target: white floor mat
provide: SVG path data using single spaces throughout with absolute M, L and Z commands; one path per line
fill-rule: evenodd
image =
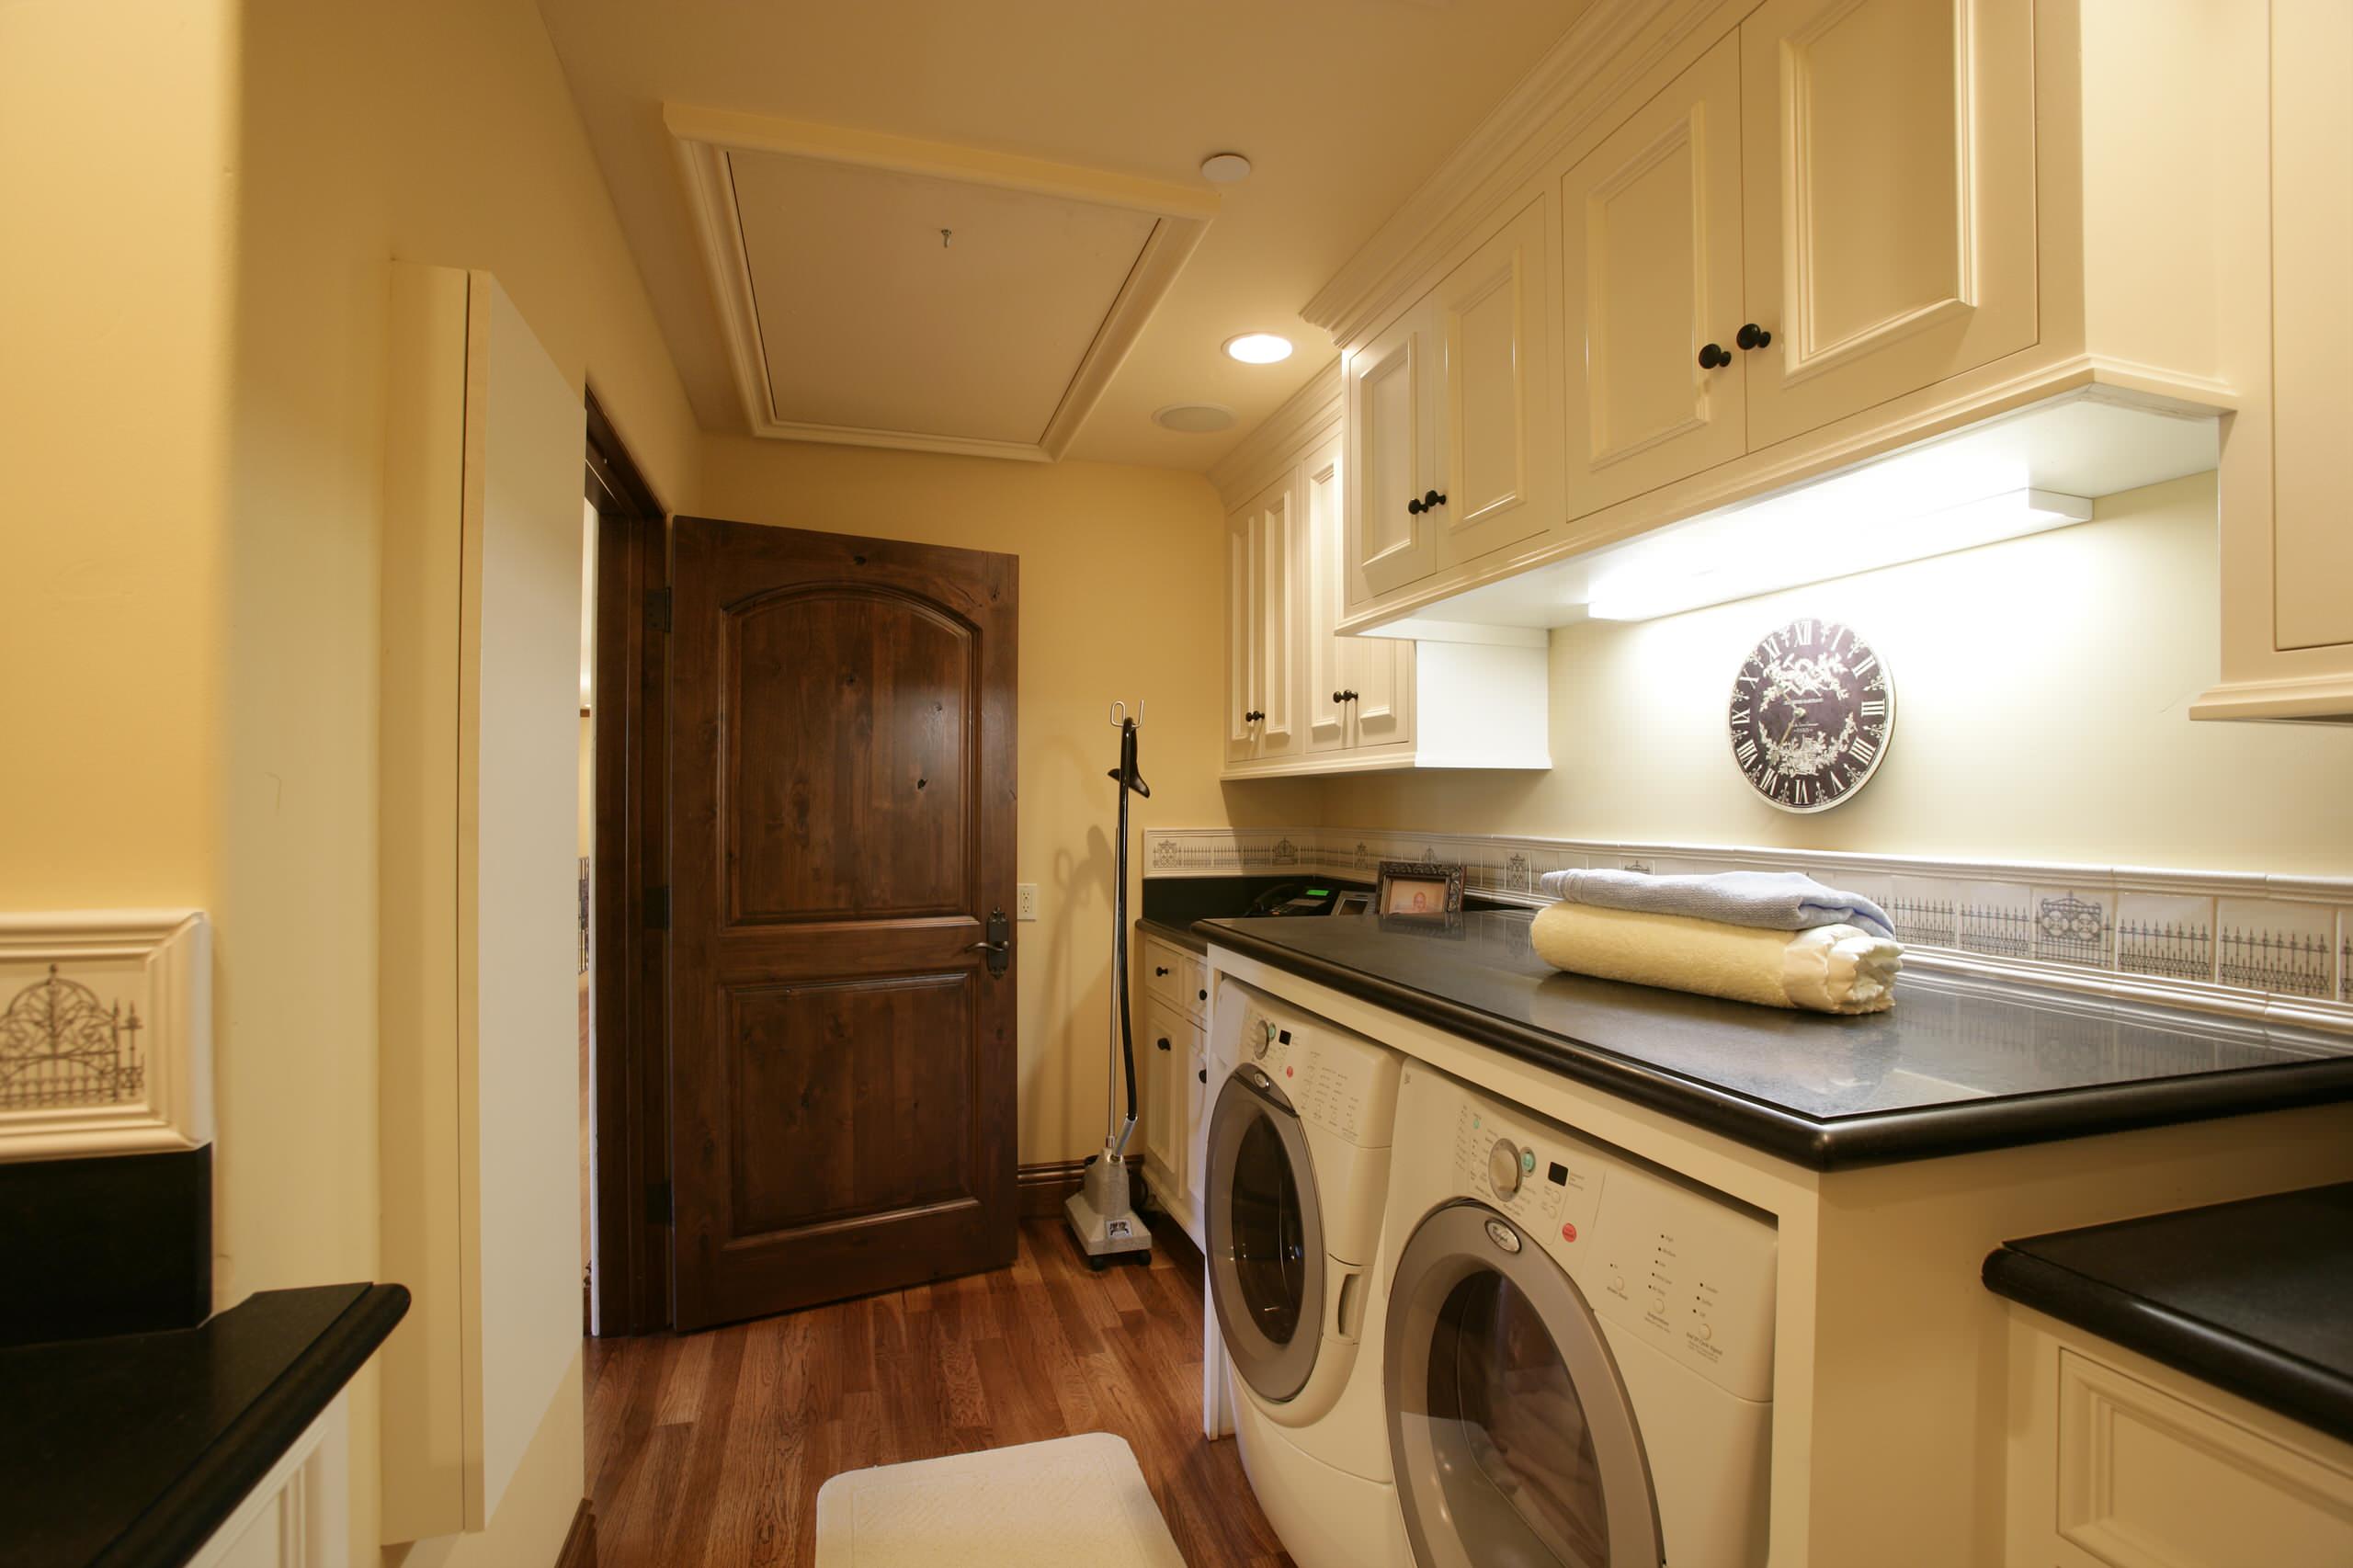
M 1186 1568 L 1129 1444 L 1115 1434 L 1096 1433 L 1025 1445 L 845 1472 L 827 1480 L 817 1494 L 815 1568 L 1034 1568 L 1042 1563 L 1085 1563 L 1090 1568 Z

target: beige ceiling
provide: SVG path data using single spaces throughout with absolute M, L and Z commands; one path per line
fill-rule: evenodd
M 1253 176 L 1223 190 L 1222 208 L 1067 453 L 1074 459 L 1204 468 L 1332 358 L 1332 345 L 1296 312 L 1575 18 L 1586 0 L 870 0 L 852 5 L 747 4 L 743 0 L 540 0 L 542 11 L 699 419 L 716 431 L 746 428 L 677 155 L 661 116 L 665 103 L 731 110 L 945 142 L 1149 178 L 1196 183 L 1202 157 L 1230 148 L 1253 159 Z M 1171 434 L 1150 422 L 1154 409 L 1194 400 L 1227 403 L 1241 415 L 1233 431 L 1206 437 Z M 1301 351 L 1280 366 L 1245 368 L 1222 355 L 1226 337 L 1262 329 L 1292 337 Z M 858 371 L 862 399 L 916 399 L 926 369 L 904 360 Z

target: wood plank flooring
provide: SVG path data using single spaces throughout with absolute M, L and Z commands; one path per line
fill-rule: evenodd
M 1199 1255 L 1173 1225 L 1158 1221 L 1153 1265 L 1090 1272 L 1059 1220 L 1025 1221 L 1013 1267 L 699 1334 L 588 1341 L 587 1456 L 598 1568 L 803 1568 L 813 1562 L 815 1495 L 824 1479 L 845 1471 L 1104 1429 L 1128 1439 L 1190 1568 L 1290 1568 L 1251 1494 L 1233 1441 L 1202 1438 L 1199 1403 L 1203 1301 Z

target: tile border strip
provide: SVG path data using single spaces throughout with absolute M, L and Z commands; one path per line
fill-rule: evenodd
M 1144 830 L 1143 876 L 1302 874 L 1370 879 L 1381 859 L 1461 861 L 1468 891 L 1499 902 L 1541 907 L 1536 879 L 1553 869 L 1602 866 L 1664 873 L 1798 869 L 1875 898 L 1889 909 L 1915 964 L 1925 969 L 1983 974 L 2104 995 L 2121 1005 L 2181 1006 L 2291 1027 L 2353 1035 L 2353 878 L 1907 857 L 1838 851 L 1336 828 L 1152 828 Z

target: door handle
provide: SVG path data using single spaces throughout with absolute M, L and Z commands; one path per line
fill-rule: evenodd
M 1001 908 L 993 909 L 986 923 L 987 940 L 973 944 L 966 950 L 986 954 L 986 964 L 992 978 L 1002 978 L 1007 971 L 1010 953 L 1009 930 L 1010 923 Z

